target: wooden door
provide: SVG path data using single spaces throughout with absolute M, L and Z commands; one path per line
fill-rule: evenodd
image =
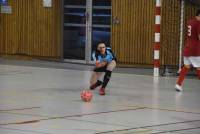
M 152 65 L 153 48 L 154 38 L 154 23 L 155 17 L 154 12 L 155 4 L 155 0 L 112 0 L 112 26 L 111 33 L 112 31 L 111 41 L 111 45 L 114 51 L 115 52 L 119 63 L 125 64 L 138 65 Z

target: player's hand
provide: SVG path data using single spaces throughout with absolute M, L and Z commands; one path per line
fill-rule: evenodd
M 97 69 L 98 68 L 103 67 L 107 65 L 107 62 L 105 61 L 102 62 L 96 61 L 95 65 Z
M 107 65 L 107 61 L 104 61 L 101 63 L 102 67 Z
M 96 61 L 95 64 L 96 68 L 102 67 L 101 66 L 101 65 L 99 61 Z

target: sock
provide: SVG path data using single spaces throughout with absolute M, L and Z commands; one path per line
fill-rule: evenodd
M 93 89 L 101 85 L 102 85 L 102 81 L 98 80 L 97 80 L 95 84 L 90 86 L 90 89 Z
M 97 81 L 95 84 L 96 86 L 100 86 L 102 83 L 102 81 L 98 80 Z
M 179 77 L 177 81 L 177 84 L 181 86 L 182 86 L 184 80 L 187 73 L 188 73 L 189 69 L 190 68 L 183 67 L 180 72 Z
M 197 75 L 200 80 L 200 70 L 197 70 Z
M 107 85 L 110 79 L 112 71 L 106 70 L 103 82 L 102 87 L 103 88 L 105 88 Z

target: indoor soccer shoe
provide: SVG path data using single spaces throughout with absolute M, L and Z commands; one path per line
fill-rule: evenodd
M 105 95 L 105 88 L 100 88 L 99 93 L 99 95 Z
M 182 87 L 180 85 L 176 84 L 175 87 L 176 91 L 180 92 L 183 91 Z

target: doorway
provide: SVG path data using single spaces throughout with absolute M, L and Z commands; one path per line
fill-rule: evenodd
M 96 45 L 100 42 L 105 42 L 108 46 L 110 45 L 111 25 L 111 0 L 64 0 L 63 4 L 64 8 L 63 10 L 64 12 L 63 23 L 63 58 L 68 61 L 72 61 L 90 63 L 91 61 L 91 54 L 94 49 L 95 51 Z

